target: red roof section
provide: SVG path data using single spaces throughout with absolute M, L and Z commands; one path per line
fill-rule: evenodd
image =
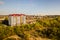
M 25 14 L 11 14 L 8 16 L 25 16 Z

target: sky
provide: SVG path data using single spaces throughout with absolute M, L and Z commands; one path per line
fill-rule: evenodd
M 0 15 L 4 15 L 15 14 L 21 14 L 34 15 L 60 15 L 60 0 L 0 0 Z

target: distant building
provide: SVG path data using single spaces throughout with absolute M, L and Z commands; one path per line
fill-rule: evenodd
M 10 14 L 9 17 L 9 25 L 14 26 L 16 26 L 21 24 L 25 24 L 26 22 L 26 16 L 23 14 Z

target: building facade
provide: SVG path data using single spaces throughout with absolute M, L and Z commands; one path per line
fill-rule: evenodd
M 13 26 L 17 26 L 21 24 L 26 24 L 26 16 L 23 14 L 10 14 L 9 17 L 9 25 Z

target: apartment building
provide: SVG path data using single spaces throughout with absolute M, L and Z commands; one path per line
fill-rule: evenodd
M 13 26 L 17 26 L 21 24 L 26 24 L 26 18 L 25 14 L 10 14 L 9 17 L 9 25 Z

